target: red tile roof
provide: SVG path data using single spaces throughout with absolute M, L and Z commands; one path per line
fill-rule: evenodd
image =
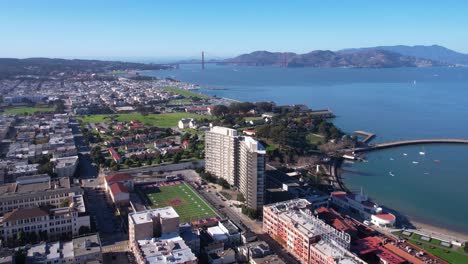
M 5 214 L 2 222 L 7 222 L 21 220 L 50 215 L 47 209 L 46 208 L 38 207 L 30 207 L 32 208 L 28 208 L 14 209 L 14 210 L 10 212 Z
M 376 255 L 381 259 L 386 261 L 386 263 L 393 264 L 397 264 L 406 263 L 406 260 L 397 254 L 383 246 L 383 242 L 380 238 L 374 237 L 367 237 L 356 241 L 356 245 L 354 249 L 360 255 L 366 255 L 371 253 Z
M 110 184 L 123 181 L 134 179 L 133 178 L 130 174 L 126 173 L 114 173 L 116 174 L 112 174 L 105 177 L 106 182 L 110 185 Z
M 126 186 L 123 184 L 119 182 L 118 182 L 110 185 L 110 190 L 111 192 L 114 197 L 119 194 L 122 193 L 129 193 L 129 192 Z

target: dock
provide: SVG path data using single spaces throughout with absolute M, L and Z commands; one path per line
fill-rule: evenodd
M 318 116 L 322 118 L 334 118 L 335 116 L 333 112 L 331 110 L 327 109 L 322 109 L 320 110 L 312 110 L 311 113 L 313 115 Z
M 357 131 L 353 131 L 357 134 L 365 137 L 361 142 L 365 144 L 366 144 L 372 140 L 376 135 L 372 133 L 364 131 L 358 130 Z

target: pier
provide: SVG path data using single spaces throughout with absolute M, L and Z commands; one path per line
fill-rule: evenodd
M 375 134 L 369 132 L 358 130 L 357 131 L 353 131 L 358 135 L 360 135 L 365 137 L 361 142 L 366 144 L 372 140 L 375 136 Z
M 394 147 L 410 145 L 433 144 L 468 144 L 468 139 L 415 139 L 413 140 L 404 140 L 396 141 L 381 143 L 370 145 L 367 147 L 356 148 L 351 151 L 358 152 L 365 152 L 382 149 Z

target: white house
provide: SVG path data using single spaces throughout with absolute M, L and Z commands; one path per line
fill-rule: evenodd
M 181 129 L 191 128 L 192 129 L 196 129 L 198 125 L 196 120 L 192 118 L 182 118 L 178 123 L 178 127 Z

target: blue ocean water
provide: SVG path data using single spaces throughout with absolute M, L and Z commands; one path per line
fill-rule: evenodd
M 177 70 L 148 72 L 144 74 L 161 77 L 172 77 L 183 81 L 201 84 L 203 93 L 245 101 L 274 101 L 280 104 L 306 104 L 313 109 L 330 108 L 338 117 L 333 121 L 346 132 L 351 133 L 356 130 L 364 130 L 378 134 L 375 141 L 380 142 L 402 139 L 427 138 L 468 138 L 468 68 L 409 68 L 387 69 L 332 69 L 224 66 L 208 65 L 205 70 L 201 70 L 199 65 L 186 65 Z M 367 155 L 368 162 L 345 166 L 343 176 L 347 185 L 352 189 L 363 189 L 373 199 L 414 219 L 431 224 L 458 231 L 468 233 L 468 171 L 468 146 L 446 145 L 426 145 L 402 147 L 374 152 Z M 206 88 L 222 88 L 226 90 L 214 90 Z M 419 151 L 424 151 L 427 155 L 420 155 Z

